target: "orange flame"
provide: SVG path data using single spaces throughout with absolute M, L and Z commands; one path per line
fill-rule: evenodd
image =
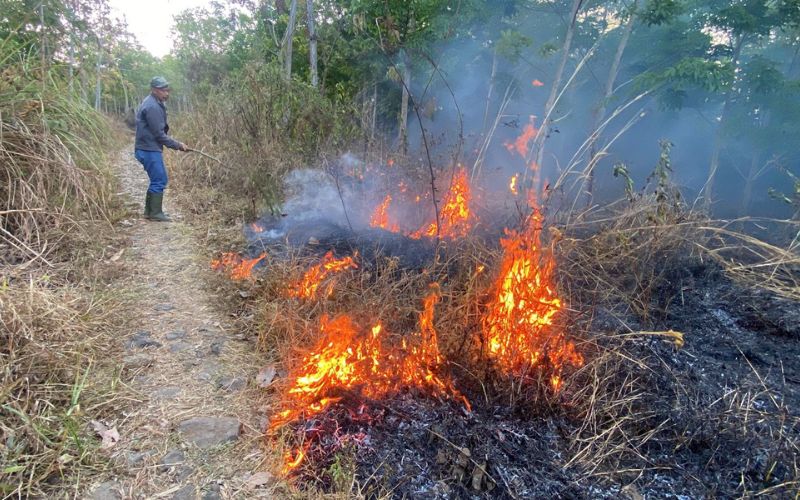
M 453 239 L 465 236 L 470 231 L 472 215 L 469 206 L 471 199 L 471 191 L 466 169 L 461 168 L 456 173 L 453 179 L 449 190 L 445 198 L 445 202 L 440 212 L 439 216 L 441 227 L 438 232 L 440 237 Z M 416 239 L 424 236 L 433 237 L 437 236 L 437 222 L 432 222 L 409 236 Z
M 535 79 L 530 83 L 535 87 L 539 87 L 544 86 L 544 83 L 537 79 Z
M 232 280 L 244 280 L 252 277 L 252 270 L 259 262 L 265 258 L 267 254 L 263 253 L 258 257 L 254 259 L 243 259 L 238 253 L 226 252 L 221 255 L 219 259 L 212 259 L 210 265 L 213 270 L 226 272 Z
M 392 200 L 391 195 L 387 195 L 382 203 L 374 211 L 370 220 L 370 226 L 379 228 L 394 232 L 399 232 L 399 225 L 395 222 L 390 222 L 388 213 L 387 212 Z
M 264 231 L 264 228 L 257 223 L 255 222 L 254 222 L 250 224 L 250 226 L 251 230 L 255 232 L 260 233 Z
M 583 365 L 583 358 L 575 349 L 574 343 L 566 340 L 562 332 L 552 332 L 553 321 L 563 306 L 554 289 L 553 282 L 554 260 L 541 252 L 540 237 L 542 218 L 537 211 L 530 217 L 528 226 L 523 232 L 507 231 L 507 236 L 500 241 L 504 251 L 500 274 L 494 286 L 492 299 L 489 304 L 487 313 L 482 320 L 482 328 L 490 356 L 504 372 L 517 376 L 525 376 L 533 368 L 546 368 L 550 375 L 550 383 L 554 390 L 558 390 L 561 384 L 561 373 L 565 365 L 579 366 Z
M 290 379 L 295 381 L 288 391 L 284 408 L 271 423 L 270 428 L 274 430 L 302 418 L 307 419 L 319 414 L 340 401 L 345 393 L 355 393 L 370 399 L 391 398 L 406 388 L 416 387 L 425 389 L 433 396 L 460 400 L 470 410 L 469 402 L 455 388 L 451 380 L 438 374 L 443 362 L 438 346 L 433 320 L 435 303 L 439 300 L 438 285 L 423 301 L 424 308 L 419 317 L 419 334 L 403 338 L 400 346 L 392 345 L 381 324 L 376 322 L 368 331 L 359 329 L 351 317 L 343 314 L 331 319 L 326 315 L 321 318 L 320 327 L 321 338 L 309 355 L 305 355 Z M 302 449 L 286 455 L 286 471 L 296 468 L 303 459 Z
M 305 449 L 297 449 L 294 458 L 292 451 L 287 451 L 284 456 L 284 465 L 282 469 L 282 474 L 286 475 L 287 474 L 299 466 L 302 462 L 307 450 Z
M 308 269 L 301 280 L 293 285 L 289 290 L 289 296 L 304 299 L 311 299 L 316 297 L 318 289 L 321 284 L 329 275 L 338 273 L 351 268 L 359 268 L 353 259 L 358 255 L 346 257 L 342 259 L 335 259 L 332 250 L 326 253 L 321 262 Z M 330 296 L 333 290 L 333 282 L 326 289 L 326 296 Z
M 509 188 L 512 194 L 516 195 L 515 196 L 519 194 L 518 191 L 517 186 L 518 178 L 518 174 L 513 176 L 512 176 L 510 181 Z
M 505 142 L 504 145 L 509 152 L 512 153 L 516 152 L 523 158 L 527 157 L 531 141 L 533 141 L 538 134 L 538 130 L 536 129 L 534 124 L 535 120 L 535 116 L 529 116 L 529 124 L 526 124 L 521 135 L 512 142 Z

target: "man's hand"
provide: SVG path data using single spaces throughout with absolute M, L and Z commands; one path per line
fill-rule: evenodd
M 190 149 L 186 144 L 181 142 L 180 145 L 179 150 L 182 151 L 189 151 Z

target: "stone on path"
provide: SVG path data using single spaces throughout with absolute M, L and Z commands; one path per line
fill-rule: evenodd
M 173 343 L 169 346 L 169 351 L 173 353 L 183 352 L 192 348 L 192 344 L 180 340 Z
M 129 369 L 133 369 L 142 368 L 150 366 L 154 362 L 153 358 L 146 354 L 142 353 L 138 353 L 126 356 L 122 360 L 124 368 Z
M 211 354 L 216 355 L 220 355 L 222 351 L 224 345 L 224 341 L 216 341 L 211 344 L 210 349 Z
M 196 492 L 196 487 L 192 484 L 187 484 L 178 490 L 173 496 L 173 500 L 194 500 L 198 498 Z
M 202 449 L 208 448 L 237 440 L 240 433 L 241 426 L 238 419 L 230 417 L 195 417 L 184 421 L 179 424 L 178 430 L 185 440 L 194 444 Z
M 135 333 L 131 339 L 126 342 L 126 346 L 128 349 L 153 347 L 157 348 L 162 346 L 162 344 L 152 339 L 150 332 L 146 331 L 140 331 Z
M 100 484 L 93 489 L 89 496 L 89 500 L 121 500 L 122 496 L 120 492 L 121 488 L 120 483 L 113 481 L 109 481 Z
M 154 390 L 149 396 L 154 399 L 174 399 L 179 396 L 181 392 L 181 388 L 177 386 L 167 386 Z
M 217 362 L 213 361 L 206 361 L 200 368 L 196 378 L 203 381 L 210 381 L 215 378 L 215 377 L 220 370 L 220 366 Z
M 169 332 L 165 335 L 165 339 L 169 341 L 181 339 L 185 338 L 187 335 L 186 331 L 182 330 L 174 330 L 176 331 Z
M 246 380 L 242 378 L 233 376 L 226 376 L 217 381 L 217 388 L 230 392 L 236 392 L 242 390 L 246 385 Z
M 129 467 L 137 467 L 143 465 L 148 458 L 155 453 L 152 451 L 146 451 L 142 452 L 134 451 L 127 451 L 122 454 L 122 462 Z
M 165 454 L 159 462 L 159 466 L 158 468 L 159 472 L 166 472 L 172 467 L 179 465 L 183 463 L 185 459 L 184 453 L 180 450 L 174 449 Z

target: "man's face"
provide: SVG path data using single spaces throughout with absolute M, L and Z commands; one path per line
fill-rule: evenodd
M 170 92 L 170 87 L 165 87 L 167 88 L 152 88 L 152 92 L 159 101 L 163 102 L 167 100 L 169 96 Z

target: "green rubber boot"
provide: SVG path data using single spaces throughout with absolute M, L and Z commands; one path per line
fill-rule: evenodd
M 151 214 L 152 197 L 152 193 L 148 191 L 146 194 L 145 202 L 144 215 L 145 218 L 149 218 Z
M 163 193 L 151 193 L 151 210 L 148 219 L 161 222 L 171 222 L 171 219 L 163 212 L 162 207 L 163 197 Z

